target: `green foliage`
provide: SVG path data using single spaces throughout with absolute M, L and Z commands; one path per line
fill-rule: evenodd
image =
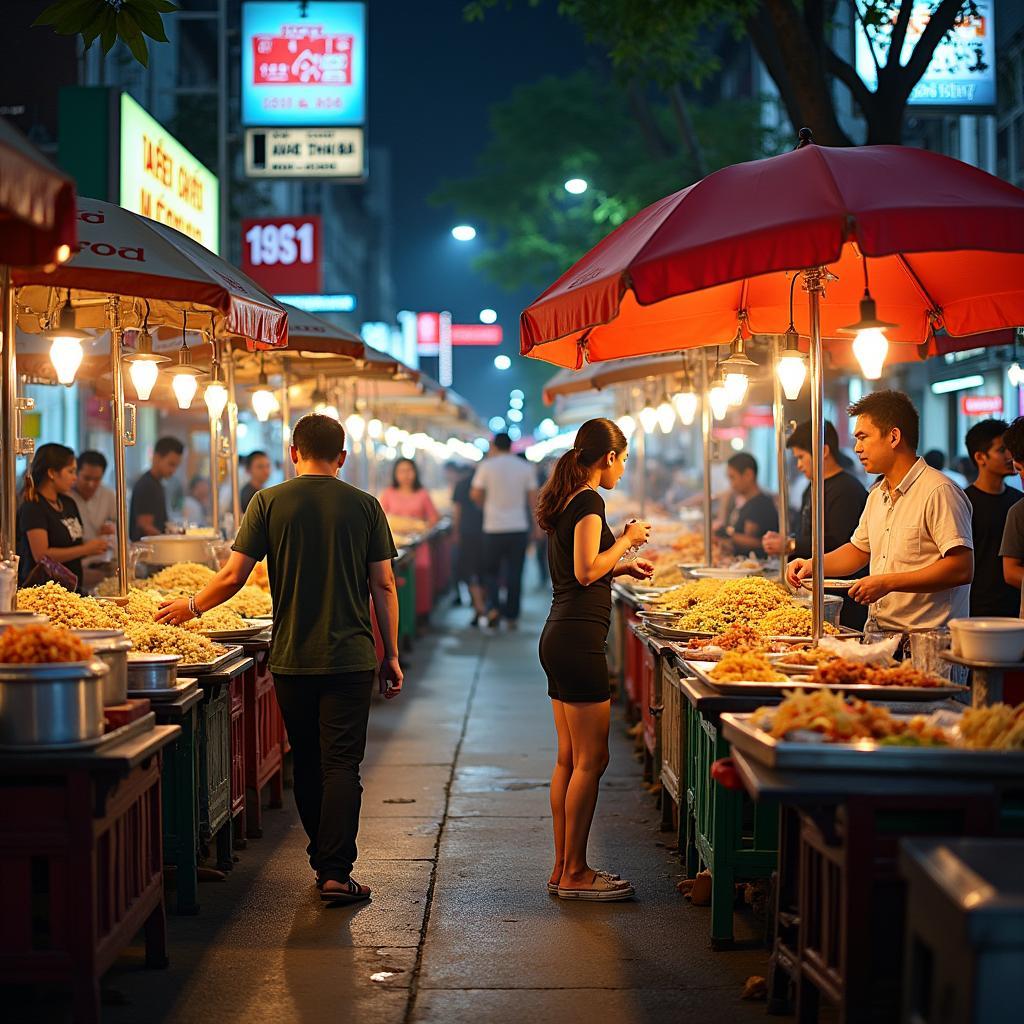
M 552 76 L 516 89 L 508 99 L 492 108 L 490 137 L 472 176 L 442 184 L 433 201 L 455 206 L 460 216 L 487 232 L 488 245 L 477 266 L 493 279 L 507 288 L 544 286 L 609 232 L 650 203 L 699 179 L 694 156 L 678 138 L 678 128 L 670 106 L 641 97 L 651 120 L 646 134 L 633 112 L 630 99 L 618 83 L 586 71 L 562 78 Z M 692 110 L 693 127 L 709 170 L 771 152 L 775 143 L 759 129 L 756 103 L 727 102 Z M 568 195 L 563 182 L 572 177 L 583 177 L 591 186 L 583 196 Z
M 168 42 L 161 15 L 179 10 L 178 6 L 168 0 L 58 0 L 40 14 L 32 26 L 50 26 L 60 35 L 80 35 L 87 49 L 98 38 L 105 54 L 120 40 L 125 44 L 136 61 L 144 67 L 148 67 L 148 50 L 147 37 L 158 42 Z

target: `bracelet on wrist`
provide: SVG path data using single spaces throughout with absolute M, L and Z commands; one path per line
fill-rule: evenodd
M 194 594 L 189 596 L 188 601 L 188 609 L 193 616 L 198 618 L 201 615 L 196 606 L 195 596 Z

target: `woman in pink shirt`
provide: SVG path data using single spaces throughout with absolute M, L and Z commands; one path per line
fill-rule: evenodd
M 394 463 L 392 485 L 382 492 L 379 500 L 386 514 L 410 517 L 423 520 L 432 528 L 440 518 L 427 491 L 421 484 L 415 463 L 411 459 L 403 458 Z M 423 543 L 417 548 L 415 558 L 416 584 L 416 612 L 418 617 L 427 615 L 433 604 L 433 580 L 430 544 Z

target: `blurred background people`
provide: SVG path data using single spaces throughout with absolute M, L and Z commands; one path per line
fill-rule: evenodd
M 474 628 L 479 625 L 479 620 L 487 613 L 486 592 L 483 581 L 483 509 L 470 497 L 475 468 L 471 466 L 460 467 L 460 478 L 455 485 L 453 493 L 452 514 L 453 534 L 456 539 L 457 557 L 455 576 L 457 589 L 460 583 L 465 583 L 469 591 L 472 613 L 469 625 Z
M 761 556 L 765 553 L 761 541 L 767 532 L 778 530 L 778 514 L 774 499 L 760 489 L 757 478 L 758 466 L 756 459 L 748 453 L 743 452 L 735 454 L 727 461 L 727 472 L 730 488 L 722 523 L 716 531 L 726 546 L 739 555 Z
M 100 554 L 83 559 L 84 578 L 83 585 L 87 590 L 99 583 L 108 573 L 101 568 L 109 563 L 113 552 L 112 545 L 118 517 L 116 495 L 113 489 L 105 486 L 102 482 L 108 463 L 105 456 L 98 451 L 86 450 L 79 455 L 77 462 L 77 480 L 71 494 L 79 510 L 86 542 L 103 537 L 107 542 L 107 548 Z
M 167 511 L 167 499 L 163 482 L 174 475 L 182 462 L 185 446 L 176 437 L 164 436 L 156 442 L 151 462 L 151 468 L 139 478 L 132 490 L 129 514 L 129 537 L 135 542 L 145 537 L 165 533 L 168 516 Z
M 240 506 L 244 515 L 252 498 L 256 493 L 264 488 L 269 480 L 272 470 L 271 461 L 267 453 L 261 450 L 255 450 L 244 457 L 244 464 L 247 475 L 247 481 L 240 491 Z
M 197 475 L 190 480 L 188 491 L 184 499 L 183 508 L 183 517 L 186 527 L 204 527 L 210 525 L 210 503 L 212 490 L 209 479 L 203 476 Z

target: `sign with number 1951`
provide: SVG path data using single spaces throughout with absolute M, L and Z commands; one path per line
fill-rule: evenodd
M 249 219 L 242 222 L 243 242 L 242 269 L 264 288 L 274 294 L 317 293 L 321 291 L 321 268 L 320 217 L 310 216 Z

